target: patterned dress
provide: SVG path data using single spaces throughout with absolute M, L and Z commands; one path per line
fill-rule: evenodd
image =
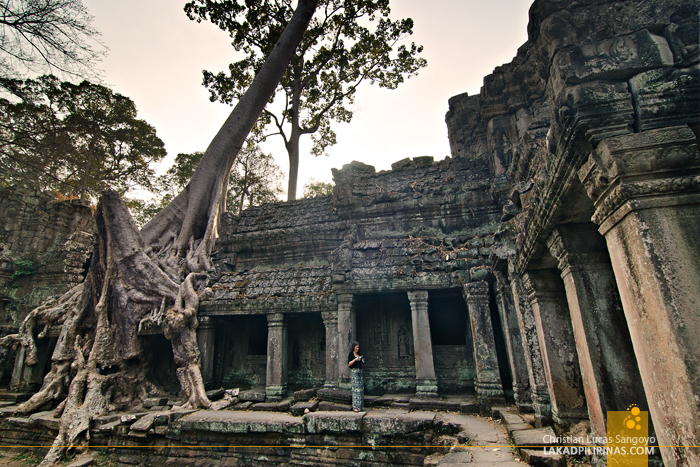
M 363 365 L 362 360 L 354 363 L 350 366 L 351 372 L 352 403 L 352 408 L 361 411 L 364 409 L 364 388 Z M 356 358 L 351 350 L 348 356 L 348 363 L 349 363 Z

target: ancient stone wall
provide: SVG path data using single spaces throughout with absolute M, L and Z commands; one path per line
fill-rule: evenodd
M 28 313 L 50 296 L 61 294 L 82 281 L 87 269 L 87 264 L 94 247 L 94 221 L 89 204 L 80 200 L 56 201 L 51 195 L 10 187 L 0 190 L 0 218 L 4 219 L 0 233 L 0 336 L 13 333 Z M 4 358 L 0 374 L 9 377 L 14 360 L 14 352 L 3 349 Z
M 377 173 L 373 167 L 355 161 L 334 172 L 335 186 L 332 196 L 265 205 L 242 212 L 241 217 L 225 216 L 215 258 L 216 271 L 209 276 L 213 296 L 201 304 L 200 314 L 216 320 L 222 327 L 214 340 L 219 343 L 214 358 L 213 380 L 228 385 L 252 386 L 264 384 L 262 367 L 271 365 L 260 356 L 246 354 L 245 343 L 251 336 L 244 329 L 252 315 L 285 314 L 274 328 L 288 344 L 285 376 L 288 387 L 337 384 L 328 365 L 342 366 L 350 342 L 335 342 L 330 361 L 312 344 L 340 332 L 313 325 L 305 333 L 298 324 L 307 319 L 321 324 L 321 313 L 326 326 L 344 326 L 341 321 L 336 324 L 342 306 L 340 297 L 355 297 L 351 309 L 352 331 L 370 357 L 366 374 L 366 389 L 373 394 L 415 391 L 421 370 L 414 362 L 425 352 L 429 352 L 430 380 L 444 391 L 473 393 L 477 380 L 469 315 L 462 295 L 465 283 L 490 279 L 490 256 L 496 228 L 500 219 L 505 177 L 492 177 L 485 159 L 450 158 L 436 163 L 430 156 L 398 161 L 391 170 Z M 444 339 L 433 347 L 429 340 L 417 346 L 413 309 L 406 294 L 414 290 L 450 292 L 459 305 L 433 306 L 427 324 L 438 327 L 460 329 L 459 336 Z M 224 343 L 224 331 L 232 339 L 230 344 Z M 328 374 L 318 374 L 320 368 Z
M 486 161 L 493 175 L 506 175 L 510 186 L 490 259 L 502 285 L 513 290 L 513 306 L 502 300 L 503 310 L 515 306 L 536 414 L 545 422 L 548 415 L 541 388 L 547 387 L 554 422 L 563 427 L 589 417 L 592 431 L 605 435 L 607 410 L 624 410 L 633 403 L 649 411 L 660 443 L 670 446 L 696 446 L 699 438 L 697 405 L 700 391 L 697 342 L 680 329 L 698 329 L 698 293 L 700 253 L 690 238 L 700 227 L 698 208 L 700 161 L 697 151 L 700 116 L 700 32 L 697 2 L 682 0 L 650 1 L 536 1 L 530 9 L 529 38 L 513 60 L 486 77 L 480 95 L 452 97 L 446 118 L 453 155 Z M 665 465 L 692 465 L 698 462 L 697 448 L 662 448 Z

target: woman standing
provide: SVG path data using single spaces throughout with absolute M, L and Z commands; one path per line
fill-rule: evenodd
M 351 370 L 352 402 L 353 411 L 358 412 L 364 409 L 364 391 L 363 370 L 364 358 L 360 354 L 360 348 L 359 343 L 354 342 L 348 356 L 348 366 Z

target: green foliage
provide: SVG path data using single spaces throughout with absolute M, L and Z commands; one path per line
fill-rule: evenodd
M 231 170 L 227 200 L 227 210 L 240 215 L 243 209 L 254 206 L 258 206 L 264 203 L 277 201 L 279 196 L 283 193 L 281 186 L 283 174 L 270 154 L 263 153 L 258 146 L 250 145 L 240 151 Z
M 358 86 L 365 82 L 393 90 L 407 78 L 414 75 L 428 63 L 418 56 L 423 49 L 413 43 L 408 46 L 398 44 L 412 33 L 413 23 L 411 19 L 392 20 L 388 18 L 390 12 L 389 0 L 320 0 L 316 13 L 270 102 L 281 92 L 284 104 L 281 111 L 274 113 L 267 108 L 257 123 L 262 139 L 278 133 L 284 139 L 291 165 L 290 174 L 294 174 L 299 163 L 298 144 L 299 136 L 312 133 L 313 145 L 311 152 L 317 156 L 325 154 L 327 148 L 336 143 L 336 135 L 331 126 L 331 122 L 350 122 L 353 116 L 352 106 Z M 208 20 L 230 34 L 234 48 L 245 55 L 243 59 L 229 65 L 228 73 L 204 71 L 204 84 L 211 93 L 211 100 L 231 103 L 239 99 L 270 52 L 292 13 L 292 0 L 251 0 L 244 3 L 236 0 L 192 0 L 184 6 L 188 17 L 197 21 Z M 290 182 L 290 199 L 296 192 L 296 180 Z M 262 129 L 272 127 L 272 134 L 263 134 Z
M 37 272 L 37 268 L 32 261 L 26 260 L 18 260 L 14 262 L 14 271 L 10 279 L 14 280 L 20 277 L 34 274 Z
M 0 78 L 0 88 L 6 92 L 0 101 L 0 184 L 22 184 L 44 190 L 53 190 L 93 199 L 106 187 L 122 193 L 133 187 L 150 187 L 154 174 L 149 165 L 163 158 L 166 153 L 163 142 L 157 137 L 155 129 L 145 121 L 137 119 L 137 111 L 132 100 L 105 87 L 84 81 L 78 85 L 61 81 L 53 76 L 43 76 L 34 80 L 19 80 Z
M 303 198 L 311 198 L 315 197 L 331 195 L 333 193 L 333 189 L 334 185 L 329 182 L 317 181 L 312 178 L 303 186 Z
M 281 170 L 275 163 L 271 155 L 263 153 L 258 146 L 249 144 L 239 152 L 231 170 L 227 195 L 227 211 L 233 212 L 239 215 L 243 209 L 269 202 L 277 201 L 282 192 L 280 184 L 283 177 Z M 173 164 L 164 175 L 154 179 L 151 184 L 150 191 L 152 195 L 148 201 L 140 199 L 129 198 L 124 201 L 138 225 L 144 226 L 158 211 L 164 207 L 180 192 L 187 186 L 204 152 L 195 152 L 191 154 L 178 154 Z

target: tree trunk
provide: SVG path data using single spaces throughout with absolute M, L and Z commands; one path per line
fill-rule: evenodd
M 248 90 L 236 106 L 205 152 L 188 186 L 140 232 L 119 196 L 113 192 L 103 193 L 97 208 L 98 241 L 85 282 L 62 297 L 32 311 L 20 327 L 20 333 L 3 339 L 0 345 L 25 345 L 30 357 L 36 353 L 34 329 L 43 325 L 42 336 L 50 326 L 60 325 L 62 330 L 52 357 L 52 369 L 45 379 L 41 390 L 17 409 L 24 414 L 35 411 L 61 394 L 69 394 L 55 411 L 61 417 L 58 436 L 42 465 L 52 465 L 77 446 L 89 444 L 86 434 L 91 419 L 108 411 L 138 407 L 146 394 L 160 391 L 147 378 L 147 362 L 138 333 L 140 326 L 149 322 L 161 325 L 172 344 L 185 406 L 200 408 L 210 406 L 202 382 L 196 336 L 198 304 L 210 291 L 203 287 L 204 272 L 210 267 L 210 254 L 214 244 L 219 213 L 225 205 L 227 175 L 248 134 L 280 80 L 317 6 L 317 0 L 300 0 L 291 20 Z M 66 392 L 64 384 L 72 368 L 76 372 Z
M 290 120 L 291 128 L 289 141 L 285 145 L 288 153 L 290 165 L 289 171 L 288 192 L 288 201 L 296 200 L 298 179 L 299 157 L 299 142 L 301 134 L 300 121 L 300 105 L 302 85 L 298 78 L 295 84 L 291 103 Z
M 290 201 L 297 199 L 298 167 L 299 169 L 299 145 L 300 133 L 293 128 L 290 137 L 289 142 L 285 145 L 288 153 L 290 166 L 289 167 L 288 194 L 287 200 Z

